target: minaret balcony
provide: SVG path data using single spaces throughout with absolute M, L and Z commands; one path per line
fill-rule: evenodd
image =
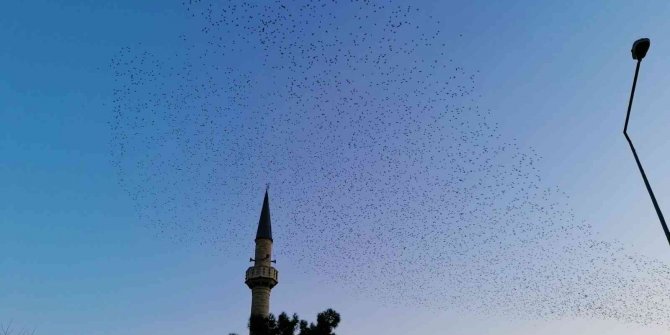
M 245 276 L 245 283 L 250 287 L 258 285 L 268 286 L 271 288 L 275 286 L 278 282 L 278 271 L 274 268 L 270 266 L 252 266 L 247 269 Z

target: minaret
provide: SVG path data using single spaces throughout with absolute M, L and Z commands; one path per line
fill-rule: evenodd
M 248 268 L 245 277 L 245 282 L 252 291 L 251 316 L 262 316 L 267 317 L 269 313 L 270 290 L 278 283 L 278 271 L 271 265 L 272 261 L 272 247 L 273 241 L 272 237 L 268 190 L 266 190 L 255 240 L 255 259 L 249 259 L 254 262 L 254 266 Z

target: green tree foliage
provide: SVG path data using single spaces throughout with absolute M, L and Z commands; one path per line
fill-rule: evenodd
M 339 324 L 341 319 L 339 314 L 332 309 L 328 309 L 318 314 L 316 324 L 308 322 L 304 320 L 300 320 L 297 314 L 293 314 L 291 318 L 285 313 L 281 313 L 277 319 L 271 313 L 268 317 L 256 316 L 251 316 L 249 323 L 249 327 L 251 335 L 296 335 L 296 330 L 299 331 L 298 335 L 335 335 L 334 330 Z

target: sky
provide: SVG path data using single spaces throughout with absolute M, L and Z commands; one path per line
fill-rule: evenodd
M 159 184 L 137 184 L 144 174 L 130 167 L 134 160 L 119 158 L 119 142 L 141 152 L 147 146 L 119 140 L 115 112 L 130 105 L 119 101 L 118 89 L 126 87 L 116 72 L 116 59 L 136 59 L 145 49 L 165 65 L 192 55 L 183 50 L 204 50 L 209 37 L 197 37 L 201 24 L 180 1 L 119 1 L 109 4 L 96 1 L 5 1 L 0 4 L 0 179 L 0 323 L 12 320 L 17 327 L 35 328 L 37 334 L 209 334 L 244 333 L 250 304 L 250 292 L 243 283 L 266 180 L 258 180 L 238 195 L 224 194 L 221 207 L 241 207 L 231 213 L 207 216 L 227 229 L 236 224 L 231 238 L 206 239 L 199 233 L 188 232 L 190 222 L 175 223 L 167 235 L 152 221 L 161 216 L 143 211 L 153 194 L 146 189 L 166 190 Z M 482 1 L 439 1 L 415 3 L 414 7 L 440 18 L 438 27 L 450 44 L 448 57 L 477 76 L 473 97 L 478 107 L 490 111 L 502 137 L 515 140 L 522 152 L 535 152 L 541 157 L 535 164 L 544 186 L 560 188 L 578 221 L 588 222 L 596 239 L 621 243 L 628 253 L 670 264 L 667 244 L 621 131 L 635 63 L 630 56 L 630 44 L 639 37 L 649 37 L 653 43 L 642 67 L 629 129 L 662 208 L 670 203 L 670 162 L 664 158 L 670 145 L 665 133 L 670 121 L 665 108 L 670 102 L 667 56 L 670 44 L 663 42 L 669 30 L 670 5 L 661 1 L 638 3 L 627 1 L 590 2 L 576 1 L 493 3 Z M 554 318 L 486 314 L 490 311 L 405 304 L 399 299 L 378 299 L 384 282 L 369 291 L 355 292 L 347 284 L 360 285 L 359 279 L 332 280 L 333 271 L 351 271 L 347 266 L 330 266 L 321 273 L 315 261 L 303 260 L 306 250 L 290 251 L 291 234 L 290 207 L 302 198 L 284 193 L 279 179 L 271 185 L 271 206 L 281 282 L 272 292 L 271 311 L 295 312 L 309 320 L 330 306 L 342 314 L 341 334 L 405 333 L 506 334 L 590 334 L 607 331 L 612 334 L 666 334 L 667 328 L 611 318 L 559 316 Z M 221 66 L 253 70 L 258 59 L 226 55 Z M 194 199 L 212 201 L 219 194 L 207 189 Z M 320 218 L 314 218 L 314 229 L 326 237 Z M 174 202 L 157 210 L 174 213 Z M 196 80 L 206 74 L 206 68 L 196 68 Z M 195 212 L 175 213 L 180 220 Z M 270 158 L 276 154 L 253 149 Z M 137 102 L 135 95 L 121 98 Z M 168 190 L 190 191 L 184 186 Z M 359 263 L 370 253 L 361 252 Z M 321 254 L 314 260 L 326 261 Z

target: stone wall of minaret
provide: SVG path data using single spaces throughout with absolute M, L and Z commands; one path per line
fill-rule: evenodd
M 271 266 L 272 248 L 273 241 L 268 239 L 257 239 L 255 242 L 256 246 L 255 247 L 255 260 L 254 266 Z
M 262 209 L 255 241 L 255 252 L 254 265 L 246 270 L 245 282 L 252 292 L 251 315 L 264 316 L 268 316 L 270 304 L 270 296 L 271 290 L 278 282 L 278 271 L 272 265 L 272 246 L 273 244 L 271 228 L 268 192 L 266 191 Z
M 258 286 L 251 288 L 252 292 L 251 315 L 256 315 L 269 316 L 269 309 L 271 288 L 264 286 Z

